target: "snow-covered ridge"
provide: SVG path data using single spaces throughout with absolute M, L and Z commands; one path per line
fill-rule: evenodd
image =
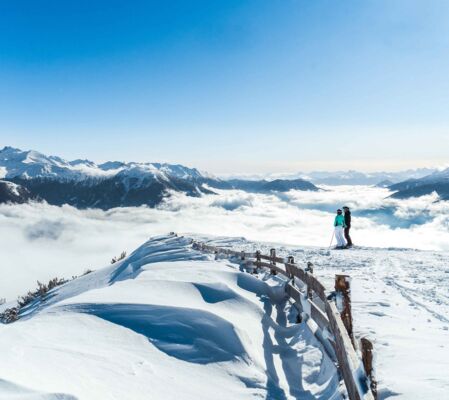
M 32 199 L 33 197 L 28 190 L 19 185 L 15 184 L 15 183 L 4 180 L 0 180 L 0 203 L 23 203 Z
M 437 169 L 431 168 L 420 168 L 416 169 L 410 169 L 402 171 L 390 171 L 364 172 L 351 170 L 343 171 L 317 171 L 290 173 L 256 174 L 223 175 L 222 179 L 237 179 L 256 180 L 267 179 L 271 180 L 276 179 L 286 179 L 290 180 L 299 178 L 309 181 L 316 185 L 376 185 L 385 181 L 389 181 L 390 185 L 411 179 L 419 179 L 437 172 Z
M 442 200 L 449 200 L 449 167 L 440 171 L 435 172 L 419 179 L 410 179 L 388 187 L 394 192 L 393 197 L 400 198 L 418 197 L 436 192 Z
M 141 179 L 152 177 L 157 179 L 166 180 L 173 178 L 188 180 L 201 178 L 202 174 L 196 168 L 190 168 L 177 164 L 155 163 L 142 163 L 132 162 L 128 163 L 120 162 L 110 162 L 99 164 L 89 160 L 80 160 L 68 161 L 56 156 L 48 156 L 33 150 L 25 151 L 16 148 L 8 147 L 4 147 L 0 152 L 0 178 L 12 179 L 17 178 L 28 179 L 41 178 L 80 181 L 88 179 L 95 179 L 110 178 L 118 175 Z
M 162 399 L 167 400 L 230 399 L 341 399 L 339 380 L 335 367 L 307 325 L 293 323 L 296 315 L 283 297 L 283 280 L 268 274 L 257 278 L 241 270 L 240 265 L 193 250 L 190 239 L 171 235 L 153 238 L 122 261 L 53 289 L 44 301 L 36 301 L 23 311 L 21 319 L 14 323 L 0 326 L 0 398 L 13 395 L 17 398 L 74 399 Z
M 0 174 L 7 180 L 13 181 L 28 190 L 34 198 L 40 199 L 54 205 L 68 204 L 80 208 L 95 208 L 108 209 L 118 207 L 143 206 L 155 207 L 174 192 L 196 197 L 215 192 L 209 188 L 224 189 L 237 189 L 252 192 L 286 192 L 290 190 L 308 190 L 315 191 L 320 190 L 309 182 L 301 180 L 284 181 L 280 180 L 252 182 L 242 181 L 223 181 L 208 174 L 179 164 L 124 162 L 115 161 L 97 164 L 89 160 L 81 160 L 67 161 L 55 156 L 48 156 L 35 151 L 24 151 L 10 147 L 5 147 L 0 152 Z
M 24 151 L 10 147 L 5 147 L 0 152 L 0 173 L 4 180 L 12 181 L 30 194 L 30 198 L 42 200 L 54 205 L 70 204 L 80 208 L 95 208 L 108 209 L 116 207 L 135 206 L 147 206 L 154 207 L 172 192 L 181 192 L 191 196 L 198 196 L 212 192 L 203 186 L 210 181 L 219 187 L 225 183 L 204 176 L 195 168 L 189 168 L 178 164 L 156 163 L 121 162 L 115 161 L 98 164 L 89 160 L 81 160 L 67 161 L 57 156 L 48 156 L 35 151 Z M 0 195 L 0 203 L 4 202 Z
M 435 172 L 424 177 L 420 180 L 427 182 L 436 182 L 445 180 L 449 180 L 449 168 L 447 168 L 440 171 Z

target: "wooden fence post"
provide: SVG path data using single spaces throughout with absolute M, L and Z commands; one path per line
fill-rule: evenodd
M 313 264 L 311 262 L 307 262 L 307 266 L 305 270 L 307 272 L 311 274 L 313 274 Z M 310 300 L 314 299 L 313 298 L 313 292 L 312 288 L 309 287 L 309 284 L 307 287 L 307 295 Z
M 253 273 L 257 273 L 258 272 L 258 268 L 260 267 L 261 258 L 261 254 L 259 250 L 257 250 L 256 253 L 256 262 L 255 264 L 256 266 L 253 272 Z
M 329 329 L 334 338 L 335 348 L 335 356 L 338 362 L 338 368 L 343 378 L 350 400 L 377 400 L 377 383 L 374 376 L 373 365 L 373 344 L 366 338 L 361 339 L 360 345 L 362 356 L 362 361 L 355 350 L 356 346 L 353 330 L 350 290 L 350 279 L 348 275 L 335 275 L 335 291 L 337 295 L 328 296 L 325 287 L 313 275 L 313 264 L 309 262 L 304 270 L 295 266 L 293 256 L 287 256 L 287 263 L 284 258 L 276 259 L 276 249 L 270 249 L 270 256 L 262 255 L 259 250 L 248 256 L 251 260 L 255 257 L 253 273 L 257 273 L 259 268 L 269 267 L 273 276 L 278 272 L 293 280 L 293 282 L 285 282 L 285 290 L 289 297 L 295 301 L 295 306 L 298 310 L 297 323 L 301 322 L 303 313 L 314 320 L 321 329 Z M 194 246 L 210 253 L 231 255 L 246 260 L 247 254 L 243 251 L 236 251 L 216 247 L 199 242 L 193 242 Z M 302 307 L 303 294 L 295 286 L 295 277 L 306 285 L 308 298 L 306 302 L 310 304 L 310 310 Z M 324 303 L 325 315 L 312 298 L 312 293 Z M 285 265 L 285 271 L 277 266 L 277 261 Z M 361 365 L 362 363 L 365 374 L 363 377 Z M 271 262 L 262 262 L 262 258 Z
M 271 256 L 270 264 L 274 266 L 276 266 L 276 260 L 275 262 L 276 255 L 276 251 L 273 247 L 271 250 L 270 248 L 270 258 Z M 271 269 L 271 273 L 272 275 L 276 275 L 277 273 L 278 272 L 274 269 Z
M 353 330 L 352 312 L 351 308 L 350 285 L 350 279 L 348 275 L 335 275 L 335 289 L 337 293 L 341 294 L 342 300 L 342 310 L 340 310 L 341 317 L 352 343 L 354 348 L 356 347 L 355 344 Z
M 293 279 L 293 284 L 294 282 L 294 276 L 291 270 L 291 267 L 286 268 L 286 270 L 289 276 L 289 278 Z M 294 257 L 292 256 L 288 256 L 287 261 L 288 264 L 294 264 Z
M 369 378 L 370 388 L 375 400 L 377 397 L 377 382 L 374 375 L 373 364 L 373 345 L 367 338 L 363 338 L 360 340 L 362 356 L 362 360 L 366 374 Z

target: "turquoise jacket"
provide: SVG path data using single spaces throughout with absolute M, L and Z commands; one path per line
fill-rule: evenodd
M 338 213 L 335 218 L 334 225 L 335 227 L 340 226 L 342 226 L 344 229 L 346 226 L 344 216 L 343 214 L 339 215 Z

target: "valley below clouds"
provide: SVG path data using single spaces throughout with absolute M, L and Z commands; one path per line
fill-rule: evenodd
M 220 190 L 217 194 L 191 197 L 181 193 L 173 193 L 156 208 L 140 207 L 117 208 L 106 211 L 95 209 L 80 210 L 70 206 L 51 206 L 45 203 L 33 203 L 18 205 L 0 205 L 0 250 L 3 256 L 2 265 L 3 278 L 0 282 L 0 298 L 11 300 L 35 287 L 36 280 L 45 281 L 56 276 L 69 278 L 83 273 L 87 269 L 95 269 L 107 265 L 113 257 L 125 250 L 129 253 L 151 236 L 172 231 L 182 234 L 196 234 L 241 237 L 256 241 L 287 244 L 298 247 L 307 246 L 328 247 L 332 236 L 334 215 L 337 208 L 347 204 L 353 211 L 353 227 L 351 232 L 356 245 L 367 247 L 398 248 L 413 248 L 421 250 L 449 251 L 449 202 L 439 200 L 436 194 L 403 200 L 389 198 L 390 192 L 386 189 L 367 186 L 322 186 L 319 192 L 293 191 L 285 193 L 257 194 L 234 190 Z

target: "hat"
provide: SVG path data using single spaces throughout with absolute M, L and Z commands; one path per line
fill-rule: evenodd
M 338 208 L 337 213 L 341 213 L 342 211 L 343 210 L 339 209 Z
M 349 211 L 349 207 L 347 206 L 343 206 L 343 209 L 348 209 Z

